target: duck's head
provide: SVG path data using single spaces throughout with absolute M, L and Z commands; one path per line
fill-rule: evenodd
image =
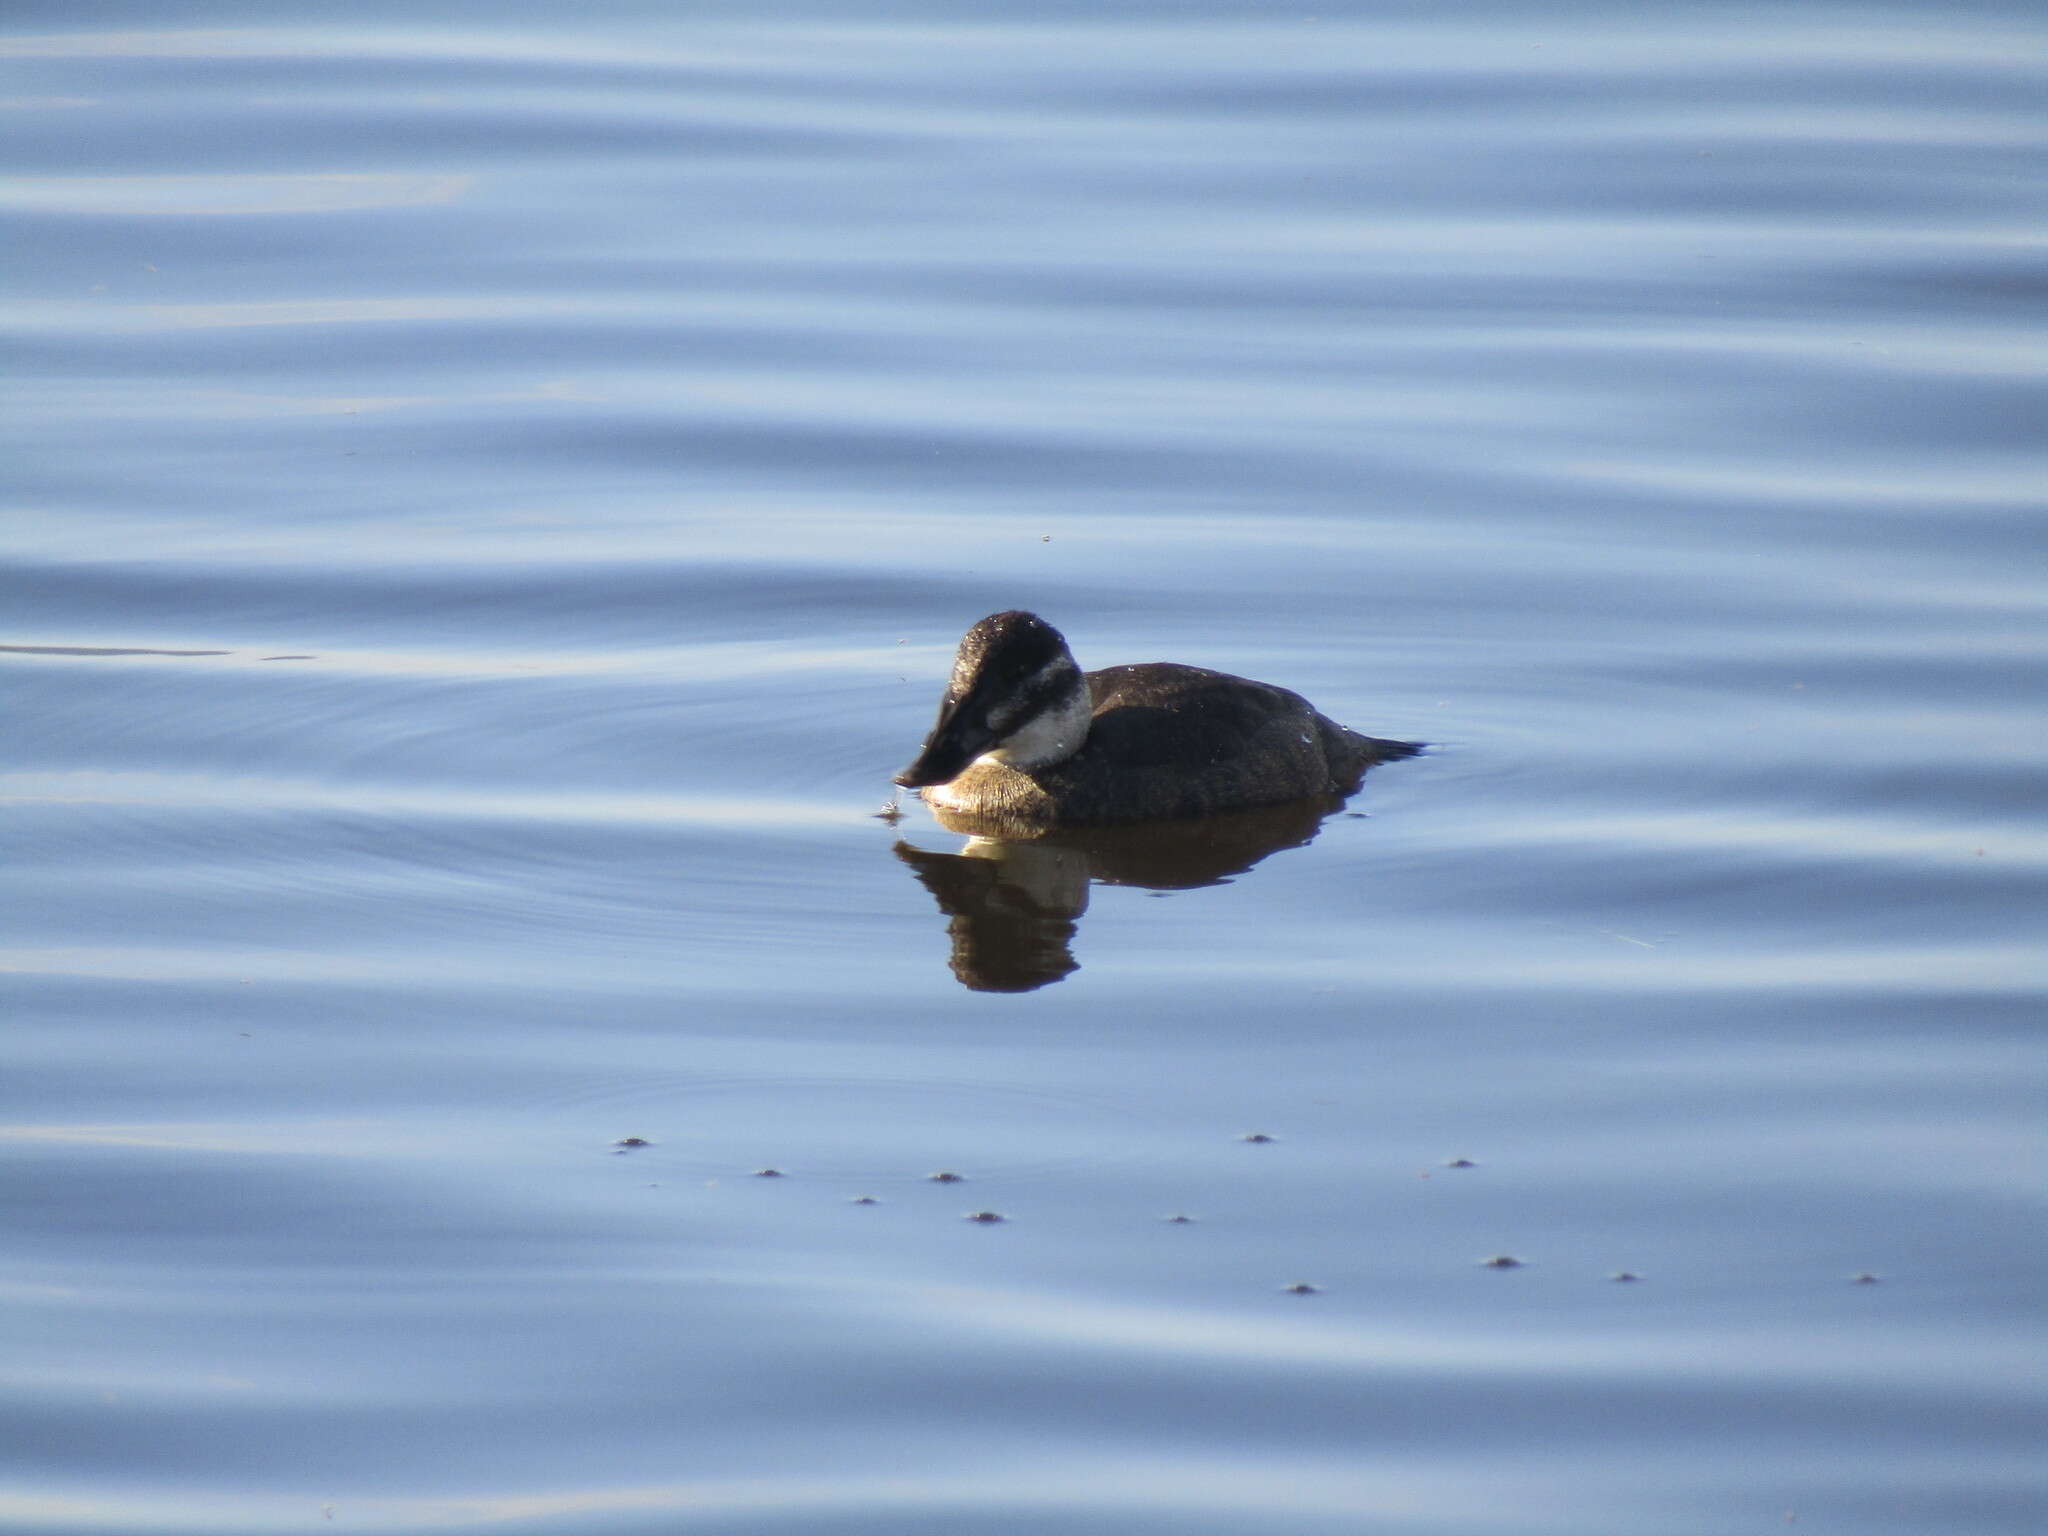
M 1034 614 L 1007 610 L 979 621 L 963 637 L 937 719 L 916 760 L 894 777 L 896 785 L 913 788 L 947 784 L 977 760 L 986 759 L 1022 770 L 1047 767 L 1072 755 L 1086 739 L 1090 713 L 1088 686 L 1060 633 Z

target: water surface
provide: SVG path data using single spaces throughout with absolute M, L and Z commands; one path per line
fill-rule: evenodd
M 12 143 L 5 623 L 9 869 L 3 1530 L 107 1536 L 305 1531 L 1114 1533 L 1846 1531 L 2014 1536 L 2040 1528 L 2042 527 L 2043 27 L 2027 6 L 1545 7 L 1051 5 L 1012 19 L 957 5 L 502 7 L 17 7 L 0 42 Z M 1336 812 L 1190 867 L 1051 851 L 1008 886 L 915 803 L 879 818 L 968 622 L 1014 605 L 1045 612 L 1090 666 L 1168 658 L 1274 680 L 1370 733 L 1430 741 Z M 962 960 L 1018 894 L 1057 897 L 999 973 Z

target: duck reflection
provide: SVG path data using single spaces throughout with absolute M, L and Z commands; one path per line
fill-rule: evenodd
M 969 839 L 958 853 L 933 852 L 899 840 L 893 850 L 935 898 L 948 920 L 952 971 L 962 984 L 977 991 L 1024 992 L 1059 981 L 1078 967 L 1069 947 L 1093 883 L 1182 891 L 1227 882 L 1277 851 L 1309 844 L 1327 817 L 1344 803 L 1342 797 L 1326 796 L 1197 819 L 1101 827 L 1045 829 L 932 807 L 938 824 Z

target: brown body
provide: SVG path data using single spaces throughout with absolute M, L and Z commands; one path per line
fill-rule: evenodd
M 1008 823 L 1039 826 L 1100 824 L 1191 817 L 1354 791 L 1369 766 L 1418 752 L 1415 744 L 1367 737 L 1334 723 L 1289 689 L 1176 663 L 1118 666 L 1085 674 L 1090 706 L 1086 737 L 1070 757 L 1026 770 L 982 756 L 948 781 L 924 789 L 925 798 L 937 808 Z

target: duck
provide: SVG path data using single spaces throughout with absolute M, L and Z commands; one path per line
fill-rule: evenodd
M 1370 737 L 1336 724 L 1291 690 L 1233 675 L 1178 663 L 1145 663 L 1081 672 L 1062 633 L 1033 612 L 1012 610 L 989 615 L 962 637 L 934 725 L 914 761 L 893 777 L 895 785 L 914 790 L 937 811 L 1009 827 L 1093 826 L 1199 817 L 1317 797 L 1348 797 L 1374 764 L 1416 755 L 1425 744 Z

